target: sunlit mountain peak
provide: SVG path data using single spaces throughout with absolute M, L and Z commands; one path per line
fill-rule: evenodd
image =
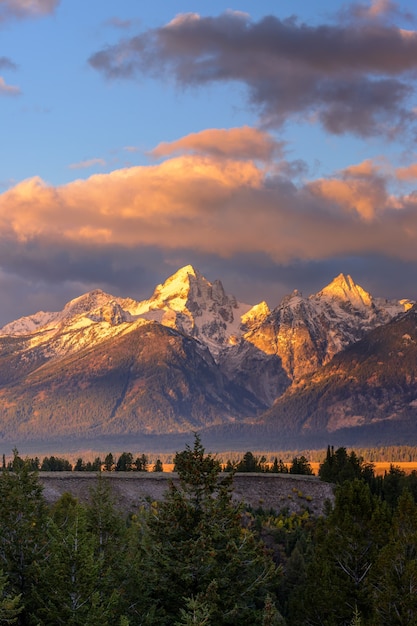
M 368 307 L 372 305 L 372 296 L 362 288 L 362 287 L 355 283 L 351 276 L 340 273 L 332 282 L 321 290 L 317 295 L 322 296 L 327 296 L 345 301 L 349 301 L 356 306 L 366 306 Z

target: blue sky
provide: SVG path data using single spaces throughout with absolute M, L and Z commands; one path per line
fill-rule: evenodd
M 271 2 L 139 2 L 132 0 L 0 0 L 0 113 L 1 117 L 0 222 L 0 324 L 41 309 L 56 310 L 71 298 L 98 286 L 116 295 L 146 298 L 155 286 L 182 265 L 191 263 L 211 280 L 221 278 L 227 291 L 250 304 L 265 298 L 272 307 L 296 287 L 307 295 L 322 287 L 340 272 L 350 273 L 359 284 L 376 296 L 416 298 L 417 240 L 417 147 L 416 143 L 417 9 L 414 1 L 381 0 L 357 2 L 283 0 Z

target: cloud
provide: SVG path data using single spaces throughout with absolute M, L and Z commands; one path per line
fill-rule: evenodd
M 397 205 L 387 192 L 387 178 L 380 173 L 380 168 L 374 165 L 369 159 L 359 164 L 346 168 L 338 173 L 337 177 L 326 179 L 320 179 L 309 184 L 308 187 L 311 193 L 324 202 L 337 205 L 338 209 L 358 216 L 366 221 L 372 221 L 378 212 L 396 207 Z
M 7 57 L 1 56 L 0 59 L 0 70 L 6 69 L 7 70 L 16 70 L 17 66 L 12 60 Z
M 126 168 L 76 181 L 60 187 L 49 186 L 38 178 L 26 179 L 0 195 L 0 264 L 27 263 L 33 268 L 53 250 L 77 270 L 72 280 L 78 280 L 80 268 L 69 259 L 83 257 L 82 250 L 102 255 L 115 250 L 128 250 L 130 255 L 146 247 L 163 251 L 192 251 L 225 259 L 241 254 L 261 254 L 278 264 L 364 254 L 385 254 L 401 260 L 417 261 L 417 195 L 392 197 L 387 190 L 387 179 L 380 168 L 368 161 L 336 173 L 333 178 L 321 179 L 296 186 L 284 169 L 277 176 L 248 156 L 247 160 L 212 156 L 208 140 L 209 153 L 173 157 L 157 165 Z M 195 135 L 179 140 L 178 145 L 195 145 Z M 230 134 L 234 141 L 238 130 L 231 129 Z M 61 271 L 58 263 L 54 263 L 54 272 Z M 259 148 L 255 144 L 255 158 Z
M 294 288 L 320 289 L 341 271 L 350 273 L 362 285 L 361 277 L 368 279 L 362 286 L 372 291 L 372 285 L 378 287 L 377 296 L 415 297 L 413 282 L 417 266 L 417 192 L 394 196 L 390 192 L 391 183 L 407 188 L 416 172 L 414 164 L 398 169 L 368 160 L 336 172 L 330 177 L 295 184 L 295 169 L 281 159 L 278 169 L 270 166 L 267 147 L 276 143 L 267 133 L 244 127 L 228 131 L 214 129 L 184 137 L 165 146 L 166 159 L 158 164 L 125 168 L 54 187 L 37 178 L 21 181 L 0 194 L 0 285 L 7 285 L 8 302 L 1 305 L 0 325 L 14 318 L 13 310 L 25 315 L 45 307 L 58 309 L 71 297 L 98 286 L 113 294 L 143 298 L 150 297 L 153 286 L 182 265 L 193 263 L 211 279 L 222 278 L 242 301 L 255 302 L 266 297 L 274 307 L 283 295 Z M 25 289 L 31 283 L 45 296 L 45 306 L 36 299 L 36 289 Z M 222 138 L 223 150 L 218 153 L 214 149 L 216 136 Z M 383 277 L 377 273 L 383 267 Z
M 339 13 L 339 17 L 343 19 L 358 20 L 363 20 L 374 21 L 375 19 L 380 20 L 384 20 L 393 16 L 399 16 L 411 22 L 413 19 L 412 14 L 408 11 L 404 11 L 397 2 L 390 0 L 372 0 L 367 4 L 352 2 L 343 6 Z
M 228 12 L 216 17 L 203 17 L 194 13 L 180 15 L 163 27 L 146 31 L 96 52 L 89 60 L 90 64 L 108 78 L 134 79 L 141 74 L 174 79 L 182 86 L 199 86 L 214 82 L 239 81 L 247 86 L 250 101 L 260 112 L 263 124 L 280 127 L 290 118 L 318 120 L 330 133 L 339 134 L 350 132 L 364 137 L 376 134 L 392 135 L 404 128 L 415 119 L 409 109 L 409 100 L 414 93 L 417 68 L 417 32 L 404 30 L 377 18 L 397 5 L 387 2 L 374 2 L 368 9 L 367 18 L 310 26 L 293 18 L 281 20 L 271 14 L 255 23 L 247 14 Z
M 161 143 L 150 152 L 154 157 L 168 156 L 176 154 L 202 154 L 209 155 L 215 158 L 231 158 L 239 160 L 255 159 L 266 162 L 277 156 L 282 154 L 283 144 L 273 139 L 271 135 L 263 131 L 247 126 L 239 128 L 227 129 L 209 129 L 188 135 L 176 141 Z
M 86 160 L 76 163 L 68 165 L 70 169 L 84 169 L 96 166 L 97 165 L 105 166 L 106 165 L 106 161 L 104 159 L 100 158 L 95 158 L 87 160 Z
M 0 78 L 0 96 L 4 95 L 7 96 L 16 96 L 21 94 L 21 90 L 18 86 L 8 85 L 5 80 L 1 75 Z
M 407 180 L 413 181 L 413 180 L 417 181 L 417 162 L 406 167 L 401 168 L 397 168 L 396 173 L 398 180 L 403 181 L 409 181 Z
M 0 5 L 0 22 L 13 18 L 22 19 L 39 17 L 54 13 L 61 0 L 1 0 Z

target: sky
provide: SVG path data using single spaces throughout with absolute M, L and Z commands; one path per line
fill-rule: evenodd
M 376 297 L 417 299 L 417 6 L 414 0 L 360 0 L 351 3 L 334 0 L 211 0 L 160 0 L 153 3 L 123 0 L 0 0 L 0 325 L 34 312 L 60 310 L 68 300 L 98 287 L 117 297 L 150 298 L 155 286 L 183 266 L 191 264 L 211 281 L 220 279 L 228 293 L 251 305 L 265 299 L 271 308 L 295 288 L 307 295 L 317 292 L 342 271 Z

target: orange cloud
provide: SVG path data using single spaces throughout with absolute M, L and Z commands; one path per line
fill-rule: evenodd
M 81 249 L 101 251 L 124 250 L 132 254 L 141 249 L 192 251 L 224 257 L 248 253 L 267 255 L 276 262 L 286 263 L 296 259 L 320 259 L 343 255 L 381 253 L 404 259 L 416 259 L 417 201 L 413 196 L 392 199 L 386 191 L 386 181 L 376 165 L 366 162 L 347 168 L 331 179 L 322 179 L 297 187 L 285 176 L 272 177 L 257 161 L 198 155 L 177 156 L 157 165 L 126 168 L 76 181 L 61 187 L 48 186 L 39 178 L 25 180 L 0 195 L 0 261 L 23 256 L 28 264 L 37 254 L 44 261 L 50 249 L 58 250 L 72 258 L 77 257 Z M 195 145 L 195 136 L 183 140 L 184 145 Z M 214 135 L 206 134 L 205 139 L 212 139 Z
M 237 190 L 259 188 L 262 184 L 263 174 L 252 163 L 238 162 L 219 163 L 209 159 L 193 157 L 182 157 L 151 167 L 137 167 L 115 171 L 107 175 L 97 175 L 56 188 L 48 186 L 37 177 L 20 183 L 0 196 L 0 222 L 3 232 L 8 232 L 20 241 L 27 241 L 34 237 L 40 236 L 51 238 L 61 237 L 72 241 L 87 240 L 99 244 L 106 242 L 129 246 L 160 243 L 169 247 L 184 244 L 192 246 L 198 241 L 204 247 L 216 247 L 215 242 L 208 240 L 204 243 L 206 236 L 202 231 L 199 237 L 196 231 L 209 227 L 221 229 L 221 208 L 228 203 Z
M 229 129 L 209 129 L 196 133 L 190 134 L 176 141 L 160 143 L 156 148 L 151 151 L 152 155 L 158 157 L 189 153 L 194 154 L 207 154 L 219 158 L 248 159 L 254 159 L 267 162 L 282 152 L 283 143 L 275 141 L 270 134 L 247 126 Z
M 417 179 L 417 163 L 411 165 L 407 167 L 399 168 L 396 169 L 396 176 L 398 180 L 405 180 L 403 181 L 413 180 Z
M 316 196 L 334 204 L 345 211 L 355 213 L 364 220 L 369 221 L 373 219 L 378 212 L 392 205 L 386 190 L 386 182 L 379 173 L 379 169 L 369 159 L 361 163 L 344 169 L 337 178 L 317 180 L 310 184 L 310 189 Z

